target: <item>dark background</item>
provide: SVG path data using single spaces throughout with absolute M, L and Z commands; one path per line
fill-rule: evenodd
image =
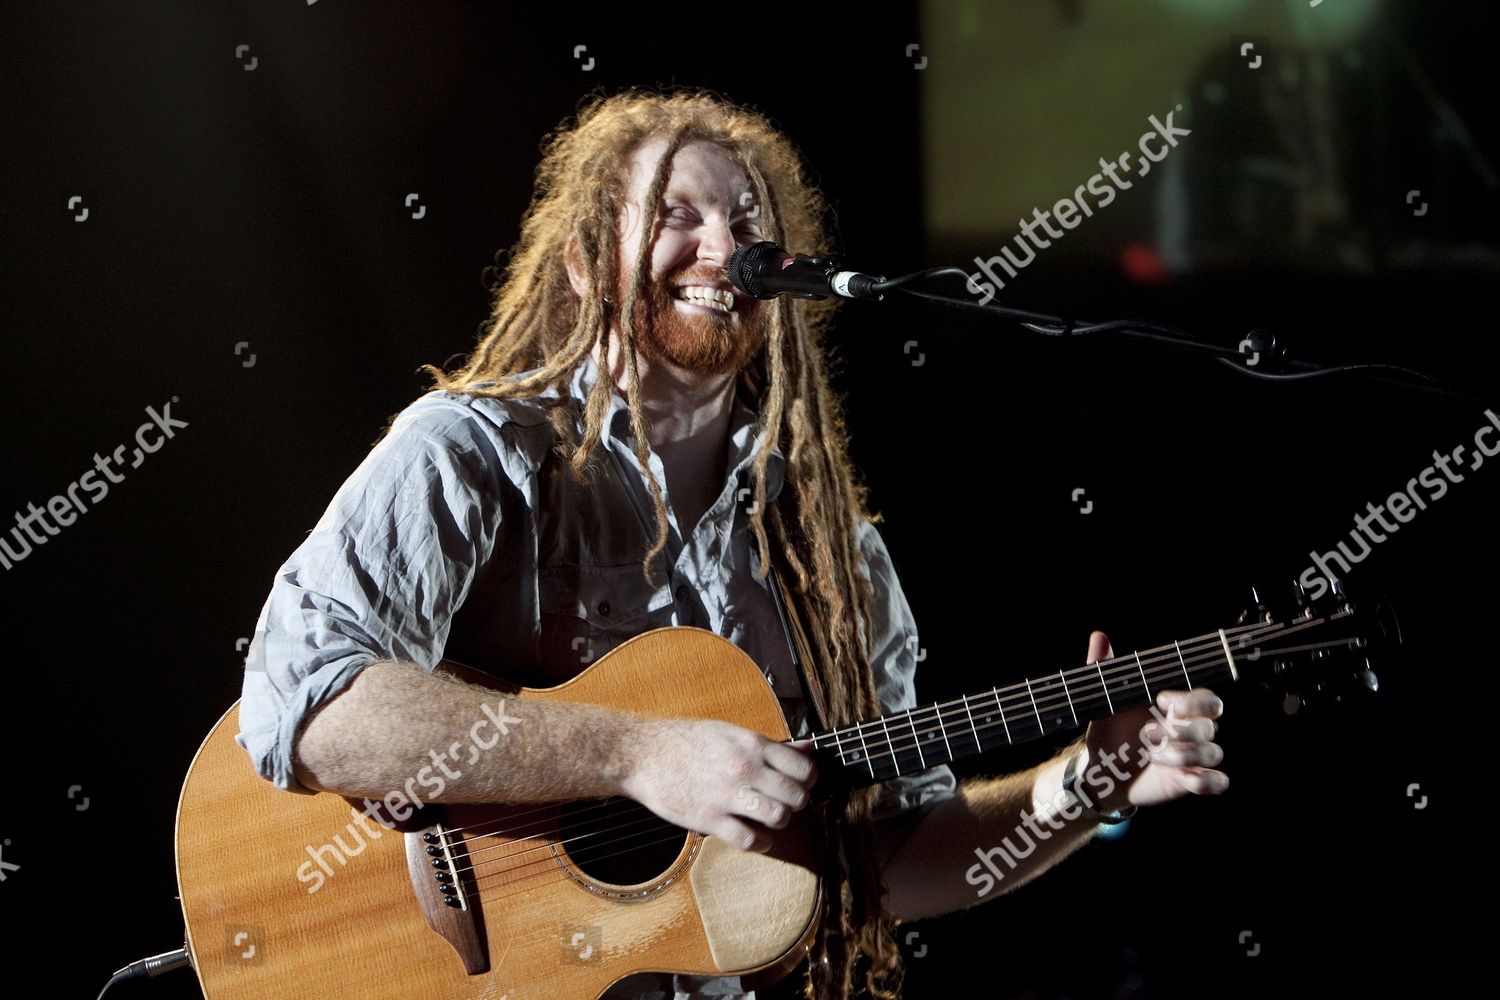
M 839 218 L 842 261 L 889 275 L 996 254 L 1015 227 L 980 234 L 931 223 L 933 166 L 974 138 L 923 126 L 955 91 L 939 45 L 921 71 L 905 51 L 954 17 L 1003 53 L 1008 15 L 1052 33 L 1057 55 L 1110 4 L 888 5 L 871 29 L 846 34 L 853 12 L 817 4 L 738 19 L 708 9 L 538 12 L 510 5 L 283 3 L 6 5 L 3 50 L 6 435 L 0 511 L 46 503 L 168 400 L 187 427 L 71 526 L 4 573 L 9 642 L 3 861 L 19 865 L 0 886 L 7 968 L 38 960 L 54 995 L 92 995 L 116 967 L 181 943 L 172 829 L 181 779 L 201 738 L 240 692 L 240 653 L 275 573 L 392 415 L 427 387 L 415 367 L 466 351 L 487 308 L 482 272 L 516 238 L 541 140 L 593 89 L 655 83 L 704 85 L 768 113 L 803 149 Z M 1299 229 L 1295 156 L 1265 119 L 1266 91 L 1242 69 L 1240 15 L 1261 27 L 1295 4 L 1201 3 L 1223 30 L 1193 59 L 1145 46 L 1075 67 L 1119 105 L 1132 63 L 1178 78 L 1194 132 L 1165 169 L 1071 232 L 1005 289 L 1008 304 L 1087 317 L 1149 316 L 1232 346 L 1252 327 L 1271 328 L 1302 357 L 1409 364 L 1471 395 L 1439 396 L 1341 375 L 1280 385 L 1255 381 L 1207 359 L 1120 337 L 1062 342 L 936 305 L 846 303 L 834 337 L 855 452 L 922 631 L 924 701 L 1080 663 L 1089 629 L 1106 629 L 1119 652 L 1228 625 L 1256 584 L 1269 594 L 1347 536 L 1355 515 L 1473 436 L 1500 395 L 1490 349 L 1497 257 L 1492 13 L 1481 3 L 1367 3 L 1368 22 L 1322 54 L 1304 36 L 1261 41 L 1269 69 L 1326 58 L 1333 113 L 1318 130 L 1343 157 L 1322 179 L 1343 193 L 1343 209 Z M 1333 988 L 1443 996 L 1478 956 L 1459 903 L 1489 868 L 1485 815 L 1496 788 L 1488 752 L 1496 472 L 1481 468 L 1353 570 L 1350 588 L 1393 598 L 1409 641 L 1374 701 L 1287 715 L 1232 693 L 1220 735 L 1231 792 L 1144 811 L 1120 841 L 1095 843 L 1026 889 L 911 929 L 908 996 L 1113 997 L 1320 995 Z M 1055 159 L 1055 182 L 1023 204 L 1051 205 L 1097 168 L 1048 151 L 1087 120 L 1059 105 L 1051 130 L 1014 140 L 1010 163 Z M 1083 143 L 1101 156 L 1132 147 L 1147 117 L 1171 106 L 1144 92 L 1137 110 Z M 1129 4 L 1169 41 L 1194 3 Z M 198 996 L 190 972 L 118 989 L 119 995 Z M 983 136 L 1030 94 L 962 108 Z M 992 774 L 1040 760 L 1040 749 L 982 764 Z M 1017 191 L 1001 176 L 974 182 L 1009 205 Z M 1418 217 L 1404 197 L 1415 188 L 1430 207 Z M 403 201 L 414 191 L 427 211 L 415 221 Z M 1293 96 L 1308 73 L 1277 78 Z

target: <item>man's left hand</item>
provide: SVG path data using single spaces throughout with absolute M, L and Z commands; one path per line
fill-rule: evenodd
M 1221 716 L 1224 703 L 1207 688 L 1195 688 L 1190 691 L 1164 690 L 1156 694 L 1156 713 L 1147 705 L 1089 723 L 1085 738 L 1088 754 L 1087 762 L 1081 762 L 1079 789 L 1091 795 L 1102 812 L 1122 809 L 1128 805 L 1145 806 L 1166 802 L 1191 794 L 1219 794 L 1228 787 L 1228 775 L 1213 768 L 1223 760 L 1223 749 L 1211 741 L 1218 727 L 1213 720 Z M 1097 630 L 1090 635 L 1088 664 L 1113 656 L 1107 636 Z M 1105 777 L 1116 786 L 1104 795 Z M 1089 783 L 1082 779 L 1097 776 Z

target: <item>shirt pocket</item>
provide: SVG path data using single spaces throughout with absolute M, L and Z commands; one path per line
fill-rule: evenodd
M 644 632 L 672 624 L 674 609 L 671 593 L 665 582 L 656 587 L 646 582 L 639 562 L 621 566 L 559 566 L 540 569 L 538 581 L 539 640 L 538 656 L 546 672 L 559 681 L 575 675 L 624 641 Z

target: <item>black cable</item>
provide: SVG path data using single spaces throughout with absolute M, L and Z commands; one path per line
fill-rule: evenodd
M 190 964 L 191 959 L 185 947 L 134 962 L 115 972 L 97 996 L 101 1000 L 111 987 L 120 982 L 130 979 L 155 976 Z

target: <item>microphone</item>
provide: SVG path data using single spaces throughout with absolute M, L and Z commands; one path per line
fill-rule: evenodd
M 771 240 L 738 247 L 731 256 L 726 268 L 729 280 L 739 290 L 758 299 L 769 299 L 783 293 L 798 298 L 821 300 L 832 294 L 848 298 L 882 299 L 884 294 L 873 288 L 885 278 L 852 271 L 839 271 L 831 260 L 799 253 L 791 254 Z

